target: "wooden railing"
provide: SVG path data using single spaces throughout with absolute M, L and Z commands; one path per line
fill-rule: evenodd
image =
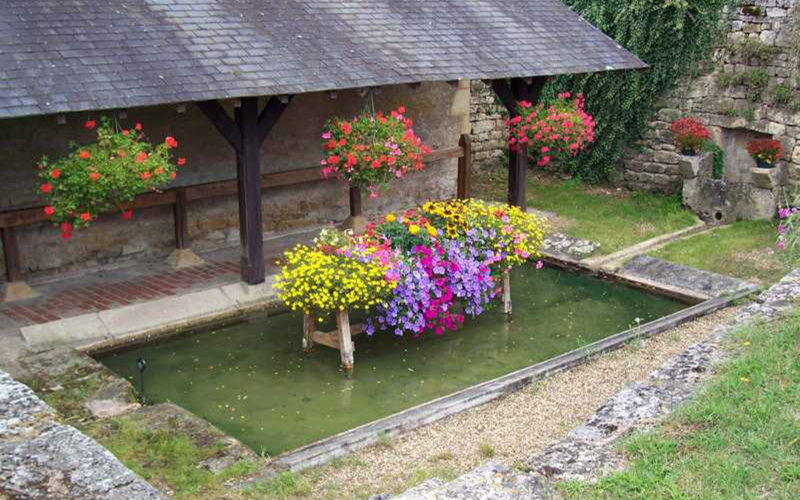
M 169 189 L 158 193 L 147 193 L 124 205 L 122 209 L 138 209 L 169 205 L 173 206 L 176 248 L 185 249 L 188 244 L 187 209 L 188 202 L 235 194 L 238 192 L 237 180 L 228 180 Z M 8 282 L 23 281 L 21 259 L 16 236 L 15 228 L 47 220 L 42 207 L 24 209 L 0 212 L 0 234 L 4 250 L 6 277 Z M 470 137 L 462 134 L 458 146 L 438 149 L 425 156 L 425 163 L 454 158 L 458 158 L 457 197 L 468 198 L 470 189 L 471 155 Z M 265 189 L 326 181 L 321 175 L 319 167 L 306 168 L 274 173 L 266 173 L 261 176 L 261 188 Z

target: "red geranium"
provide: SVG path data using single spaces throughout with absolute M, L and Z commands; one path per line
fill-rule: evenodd
M 581 93 L 573 99 L 571 93 L 565 92 L 558 95 L 557 99 L 548 105 L 541 103 L 537 106 L 524 100 L 517 103 L 516 116 L 506 122 L 510 129 L 509 147 L 513 150 L 520 144 L 528 145 L 530 154 L 539 166 L 544 166 L 557 159 L 565 159 L 576 155 L 594 141 L 595 121 L 584 109 L 585 99 Z
M 685 154 L 695 154 L 699 152 L 705 143 L 710 137 L 709 130 L 701 123 L 695 119 L 688 117 L 677 120 L 673 123 L 671 128 L 676 146 Z
M 142 134 L 125 134 L 117 129 L 108 118 L 101 118 L 99 126 L 95 127 L 97 140 L 90 144 L 80 146 L 71 153 L 55 162 L 42 158 L 39 176 L 43 183 L 39 189 L 45 201 L 45 215 L 56 224 L 60 224 L 62 235 L 65 239 L 71 237 L 74 229 L 84 227 L 96 220 L 98 215 L 118 207 L 143 193 L 160 189 L 174 179 L 177 168 L 170 158 L 168 142 L 174 148 L 178 142 L 173 138 L 156 145 L 144 141 Z
M 87 120 L 84 124 L 84 126 L 86 129 L 93 130 L 96 126 L 96 121 L 94 120 Z
M 772 139 L 765 138 L 763 139 L 756 139 L 747 143 L 747 150 L 754 159 L 763 161 L 771 165 L 776 163 L 780 159 L 783 154 L 783 149 L 782 145 L 779 141 Z
M 431 151 L 412 130 L 413 122 L 405 116 L 405 108 L 401 106 L 387 116 L 380 112 L 375 114 L 365 113 L 350 120 L 334 119 L 329 121 L 322 136 L 324 141 L 323 146 L 327 156 L 321 163 L 323 176 L 327 177 L 335 175 L 345 180 L 352 186 L 368 188 L 371 196 L 376 196 L 378 188 L 386 186 L 391 179 L 402 177 L 411 170 L 423 170 L 423 157 Z

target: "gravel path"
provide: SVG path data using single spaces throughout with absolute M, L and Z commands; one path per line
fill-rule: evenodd
M 432 476 L 449 479 L 466 472 L 491 459 L 508 464 L 522 463 L 549 444 L 562 438 L 570 430 L 579 425 L 609 398 L 630 383 L 644 378 L 670 358 L 706 337 L 714 326 L 733 316 L 736 309 L 729 308 L 680 326 L 648 340 L 636 341 L 621 350 L 602 356 L 586 364 L 537 383 L 502 399 L 411 432 L 400 437 L 360 451 L 345 459 L 306 473 L 312 484 L 311 498 L 364 498 L 377 493 L 402 491 Z

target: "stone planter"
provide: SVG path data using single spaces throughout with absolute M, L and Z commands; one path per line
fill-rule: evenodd
M 705 177 L 710 178 L 713 170 L 713 153 L 705 152 L 695 156 L 681 155 L 678 162 L 681 174 L 684 179 L 693 179 L 699 177 Z

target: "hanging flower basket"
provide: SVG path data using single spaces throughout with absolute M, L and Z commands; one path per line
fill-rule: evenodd
M 53 163 L 44 156 L 39 164 L 39 176 L 42 182 L 38 189 L 46 204 L 44 211 L 47 218 L 60 227 L 62 238 L 70 239 L 74 229 L 86 227 L 96 220 L 100 214 L 118 209 L 123 219 L 130 219 L 133 211 L 122 209 L 123 204 L 131 201 L 138 195 L 163 188 L 176 178 L 178 165 L 185 165 L 186 160 L 180 157 L 175 164 L 170 160 L 170 150 L 178 147 L 178 142 L 172 137 L 168 137 L 161 143 L 154 146 L 144 139 L 141 124 L 137 123 L 133 129 L 117 130 L 108 118 L 103 118 L 99 126 L 92 119 L 83 125 L 88 129 L 96 129 L 97 141 L 84 146 L 71 145 L 73 152 Z
M 595 125 L 594 118 L 584 110 L 585 98 L 581 93 L 573 99 L 571 92 L 560 93 L 557 99 L 548 105 L 541 103 L 536 106 L 526 101 L 521 101 L 517 104 L 516 115 L 505 123 L 510 129 L 509 147 L 513 150 L 519 145 L 527 145 L 529 152 L 539 167 L 548 166 L 553 161 L 563 161 L 575 156 L 593 142 Z
M 328 121 L 322 136 L 324 149 L 327 156 L 321 163 L 323 177 L 337 176 L 346 181 L 354 188 L 367 189 L 371 197 L 376 197 L 380 189 L 385 188 L 391 180 L 402 177 L 411 170 L 424 170 L 423 157 L 431 151 L 414 132 L 412 120 L 406 117 L 406 109 L 401 106 L 386 116 L 381 112 L 374 114 L 366 112 L 348 121 L 338 118 Z

